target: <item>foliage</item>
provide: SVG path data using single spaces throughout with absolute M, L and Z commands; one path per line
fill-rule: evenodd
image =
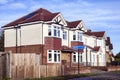
M 120 52 L 118 53 L 117 53 L 115 57 L 115 61 L 120 62 Z

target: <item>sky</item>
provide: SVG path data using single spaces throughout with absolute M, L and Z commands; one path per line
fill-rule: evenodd
M 119 52 L 120 50 L 120 41 L 119 43 L 120 37 L 120 0 L 0 0 L 0 26 L 2 26 L 27 14 L 40 8 L 44 8 L 52 12 L 61 12 L 61 13 L 66 20 L 71 21 L 79 20 L 83 20 L 83 21 L 87 28 L 91 29 L 93 31 L 106 31 L 106 35 L 110 37 L 111 38 L 111 42 L 113 45 L 113 53 L 115 54 Z

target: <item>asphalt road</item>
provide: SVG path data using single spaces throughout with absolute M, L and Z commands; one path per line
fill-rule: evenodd
M 68 79 L 71 80 L 120 80 L 120 72 L 105 72 L 101 73 L 97 73 L 99 74 L 95 76 L 86 77 L 80 78 Z

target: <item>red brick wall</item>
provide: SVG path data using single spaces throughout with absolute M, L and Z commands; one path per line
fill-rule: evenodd
M 61 38 L 51 37 L 45 37 L 45 49 L 48 50 L 48 49 L 55 50 L 61 50 L 62 46 L 61 48 L 62 42 Z
M 39 44 L 37 45 L 32 45 L 18 46 L 17 49 L 17 53 L 40 53 L 44 52 L 44 45 Z M 8 51 L 12 51 L 12 53 L 16 53 L 16 47 L 5 47 L 5 49 L 6 53 Z

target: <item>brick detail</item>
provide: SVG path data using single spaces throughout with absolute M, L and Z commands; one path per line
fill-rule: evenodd
M 61 38 L 51 37 L 45 37 L 45 49 L 48 50 L 48 49 L 55 50 L 61 50 L 62 48 L 61 43 L 62 45 L 62 41 Z
M 44 52 L 44 45 L 39 44 L 37 45 L 30 45 L 18 46 L 17 49 L 17 53 L 40 53 Z M 7 52 L 8 51 L 12 51 L 12 53 L 16 53 L 16 47 L 5 47 L 5 51 Z

